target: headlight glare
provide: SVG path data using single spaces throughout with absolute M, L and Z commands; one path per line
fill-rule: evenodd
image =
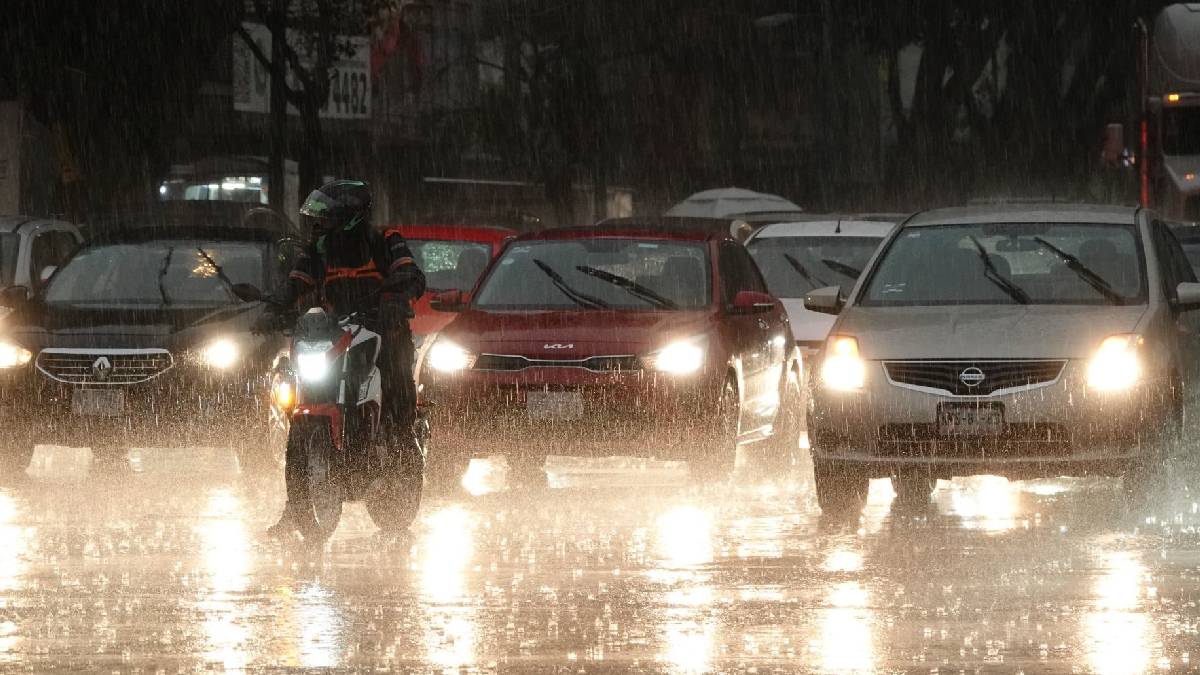
M 835 336 L 830 337 L 827 343 L 825 356 L 821 371 L 822 381 L 827 388 L 838 391 L 854 391 L 863 389 L 866 375 L 866 365 L 860 356 L 856 338 L 849 336 Z
M 651 355 L 649 359 L 656 370 L 675 375 L 685 375 L 694 373 L 700 370 L 704 364 L 705 352 L 704 347 L 691 340 L 681 340 L 670 344 Z
M 202 351 L 203 360 L 209 366 L 220 369 L 228 369 L 237 363 L 240 353 L 237 345 L 231 340 L 227 338 L 222 338 L 213 341 L 205 346 Z
M 333 348 L 333 343 L 328 341 L 320 342 L 296 342 L 294 350 L 294 358 L 297 374 L 302 381 L 317 382 L 322 380 L 328 375 L 329 363 L 326 353 Z
M 1130 388 L 1140 379 L 1141 367 L 1139 352 L 1145 340 L 1139 335 L 1131 334 L 1122 334 L 1108 337 L 1102 342 L 1089 363 L 1087 372 L 1089 388 L 1099 391 L 1120 391 Z
M 294 385 L 289 379 L 279 378 L 274 383 L 272 389 L 272 395 L 275 405 L 280 409 L 284 411 L 289 411 L 294 407 L 296 400 L 296 394 Z
M 445 373 L 452 373 L 473 367 L 476 357 L 470 352 L 449 340 L 441 339 L 434 343 L 430 350 L 428 358 L 429 364 L 434 370 Z
M 32 360 L 32 352 L 18 345 L 6 342 L 0 342 L 0 368 L 12 368 L 26 365 Z

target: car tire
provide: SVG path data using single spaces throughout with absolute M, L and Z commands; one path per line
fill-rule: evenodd
M 386 533 L 393 534 L 407 529 L 416 517 L 422 500 L 425 478 L 426 455 L 430 436 L 430 425 L 426 416 L 419 413 L 414 424 L 413 442 L 403 447 L 397 461 L 385 467 L 384 473 L 369 486 L 364 500 L 369 514 L 376 526 Z
M 312 544 L 322 544 L 333 534 L 339 522 L 344 498 L 342 488 L 335 475 L 333 462 L 334 448 L 329 421 L 319 418 L 294 420 L 290 428 L 287 442 L 288 468 L 285 477 L 288 501 L 292 505 L 295 525 L 306 541 Z
M 770 442 L 769 459 L 779 467 L 785 469 L 797 463 L 802 427 L 802 421 L 805 414 L 799 373 L 793 368 L 789 370 L 782 387 L 779 410 L 777 414 L 776 425 L 777 429 Z
M 740 415 L 741 403 L 736 381 L 731 374 L 726 380 L 717 401 L 715 418 L 716 424 L 709 439 L 698 448 L 688 463 L 689 473 L 693 479 L 706 482 L 719 481 L 726 479 L 731 475 L 735 467 L 740 427 Z
M 868 476 L 848 467 L 834 465 L 818 460 L 814 460 L 814 483 L 817 500 L 821 510 L 827 514 L 835 514 L 858 509 L 864 504 L 868 493 L 870 480 Z

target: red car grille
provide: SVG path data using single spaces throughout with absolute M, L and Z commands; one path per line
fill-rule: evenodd
M 531 368 L 580 368 L 595 372 L 617 372 L 642 370 L 640 360 L 635 356 L 599 356 L 574 360 L 532 359 L 523 356 L 484 354 L 477 359 L 473 370 L 516 372 Z

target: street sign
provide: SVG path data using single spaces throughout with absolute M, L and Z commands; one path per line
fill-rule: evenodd
M 338 44 L 348 48 L 335 56 L 329 71 L 330 82 L 329 93 L 320 111 L 320 117 L 330 119 L 369 119 L 371 112 L 370 51 L 368 38 L 364 36 L 338 36 Z M 236 37 L 233 44 L 233 106 L 236 111 L 267 114 L 270 107 L 270 72 L 257 58 L 242 38 Z M 243 26 L 264 55 L 270 56 L 272 36 L 266 25 L 244 21 Z M 297 30 L 288 29 L 288 41 L 299 54 L 301 62 L 308 68 L 315 62 L 314 56 L 304 50 L 313 42 Z M 297 90 L 302 88 L 294 72 L 290 68 L 286 78 L 290 87 Z M 298 109 L 289 104 L 287 111 L 289 115 L 299 115 Z

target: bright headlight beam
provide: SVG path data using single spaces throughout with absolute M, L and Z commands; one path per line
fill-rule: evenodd
M 1103 341 L 1089 363 L 1087 373 L 1089 387 L 1098 391 L 1119 391 L 1127 389 L 1134 385 L 1140 377 L 1141 367 L 1138 352 L 1143 342 L 1142 336 L 1125 334 L 1110 336 Z
M 850 336 L 832 336 L 829 340 L 821 372 L 822 381 L 827 388 L 838 391 L 854 391 L 863 389 L 866 375 L 865 363 L 859 355 L 857 339 Z
M 438 340 L 431 348 L 428 358 L 429 366 L 436 370 L 445 373 L 457 372 L 470 367 L 473 361 L 471 353 L 449 340 Z
M 32 353 L 28 350 L 14 344 L 6 342 L 0 342 L 0 368 L 10 368 L 27 365 L 32 358 Z
M 227 369 L 234 365 L 237 361 L 239 356 L 239 350 L 236 344 L 231 340 L 226 338 L 222 338 L 209 343 L 203 350 L 203 357 L 205 362 L 210 366 L 221 369 Z
M 329 367 L 328 360 L 323 352 L 308 352 L 296 354 L 297 373 L 302 380 L 312 382 L 320 381 L 324 379 L 328 373 Z
M 656 370 L 676 375 L 684 375 L 693 373 L 701 369 L 704 363 L 704 350 L 700 345 L 687 341 L 680 341 L 671 344 L 660 350 L 654 356 L 654 366 Z

